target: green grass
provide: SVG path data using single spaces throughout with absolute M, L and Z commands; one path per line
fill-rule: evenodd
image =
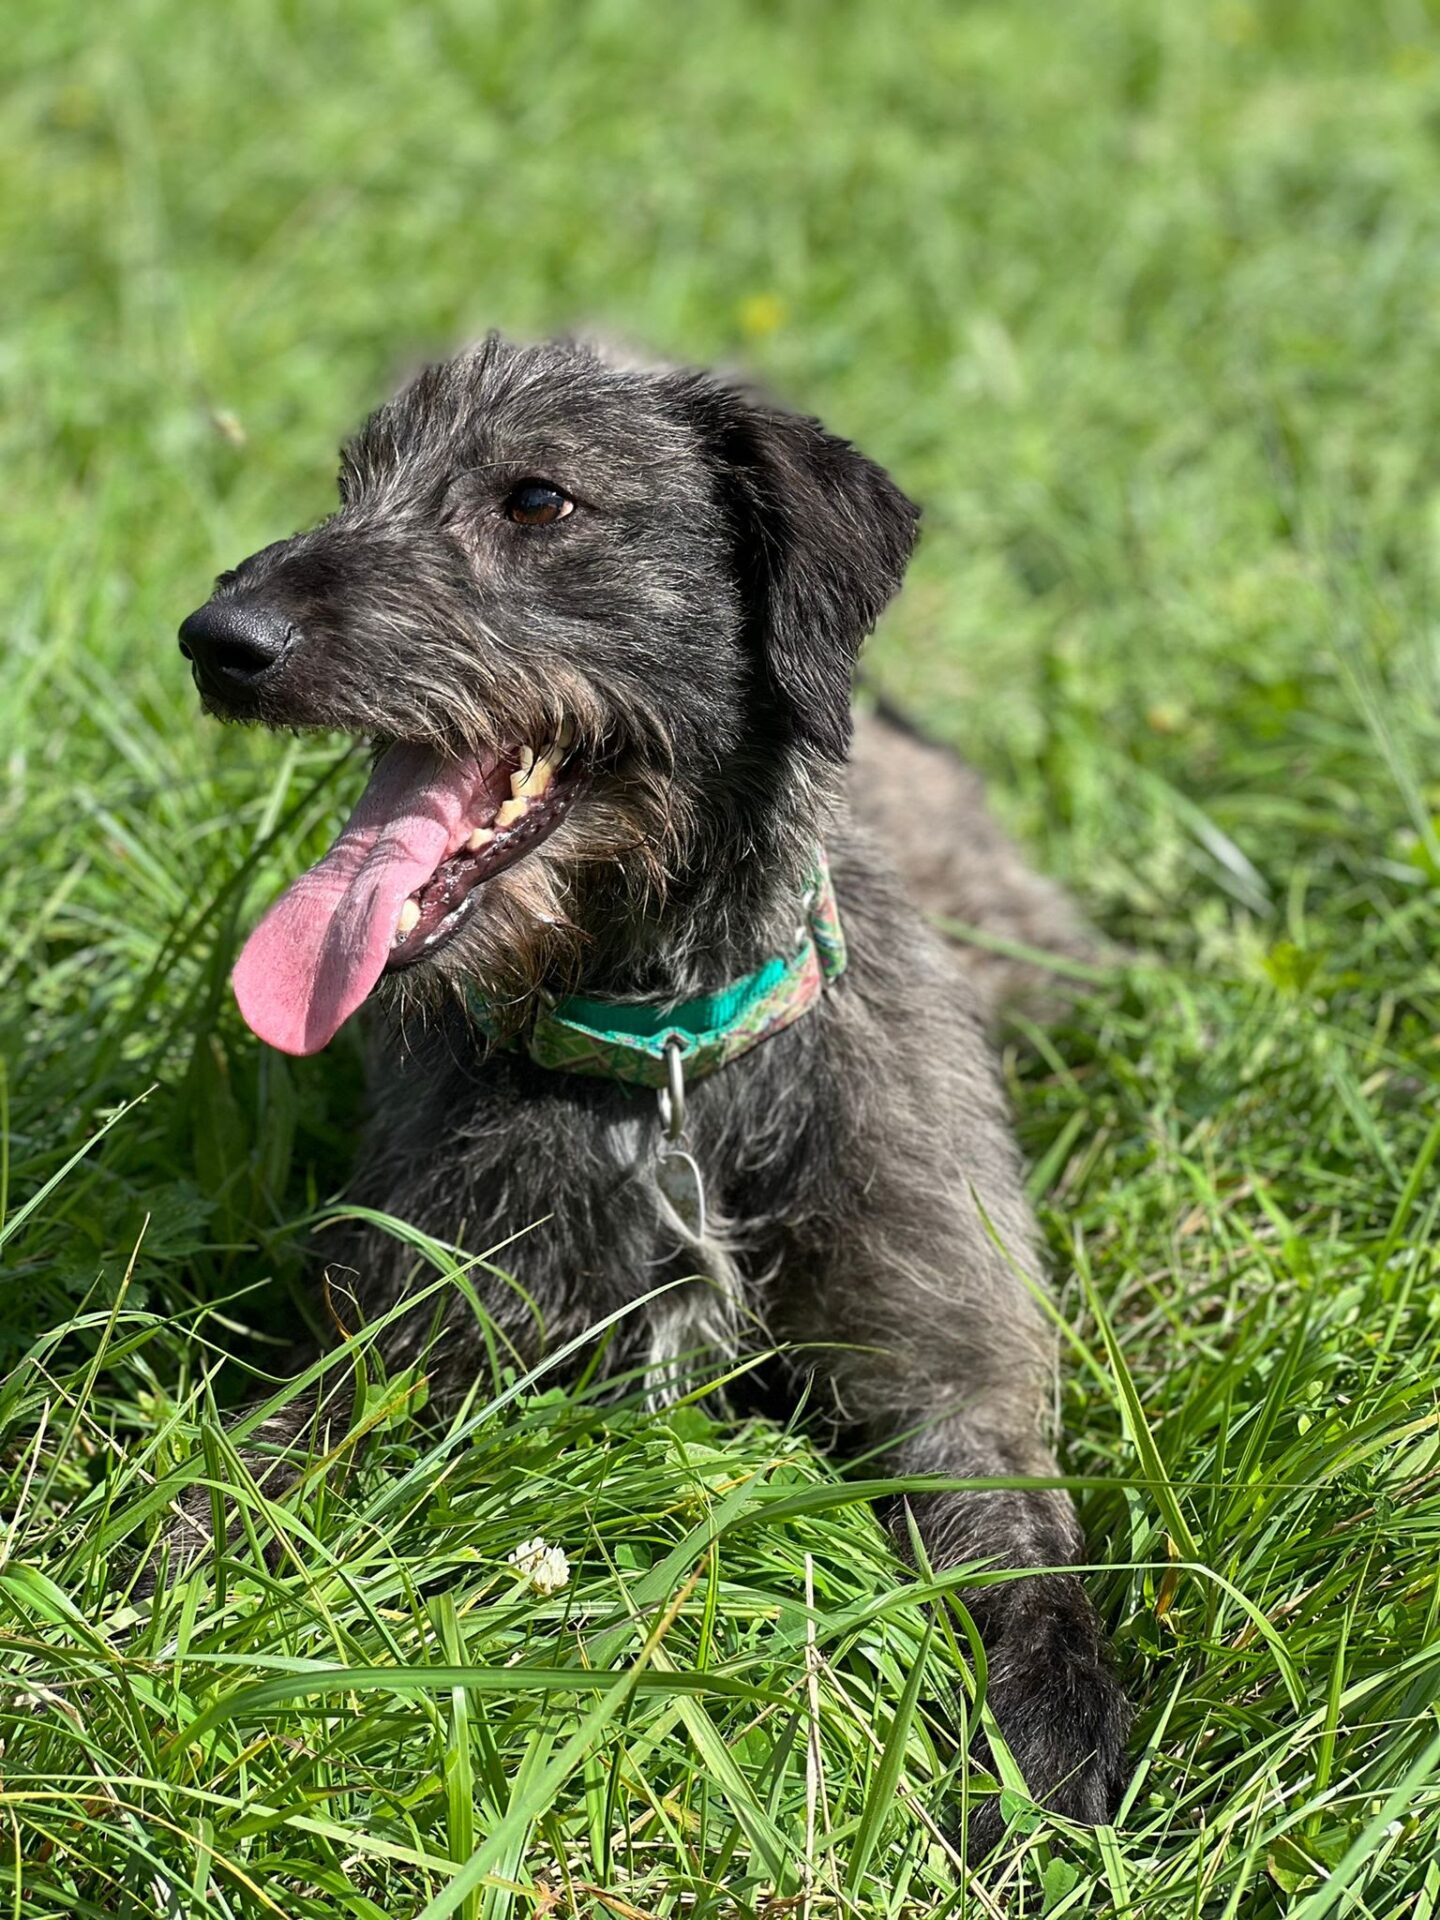
M 5 1063 L 0 1447 L 0 1914 L 19 1916 L 789 1915 L 918 1914 L 1426 1920 L 1440 1910 L 1440 1318 L 1434 1245 L 1440 1201 L 1440 718 L 1440 15 L 1419 0 L 955 5 L 537 5 L 121 0 L 107 8 L 38 7 L 8 23 L 0 192 L 9 321 L 0 354 L 6 672 L 0 687 L 0 1053 Z M 580 321 L 696 359 L 740 359 L 865 443 L 928 508 L 922 556 L 872 651 L 873 675 L 983 765 L 1012 824 L 1136 959 L 1009 1064 L 1068 1334 L 1063 1414 L 1121 1664 L 1140 1709 L 1137 1782 L 1115 1830 L 1087 1836 L 1017 1812 L 1002 1858 L 968 1885 L 922 1816 L 967 1774 L 937 1704 L 963 1687 L 964 1614 L 896 1564 L 863 1500 L 796 1435 L 488 1376 L 445 1428 L 354 1349 L 356 1428 L 281 1513 L 243 1478 L 220 1410 L 254 1397 L 293 1323 L 303 1236 L 344 1180 L 361 1088 L 352 1044 L 298 1066 L 260 1057 L 224 985 L 238 934 L 354 789 L 332 742 L 289 743 L 202 726 L 171 636 L 219 566 L 326 510 L 336 438 L 417 355 L 495 321 L 522 333 Z M 245 1516 L 232 1555 L 145 1603 L 126 1595 L 134 1554 L 195 1475 Z M 537 1533 L 570 1555 L 571 1584 L 542 1598 L 506 1562 Z

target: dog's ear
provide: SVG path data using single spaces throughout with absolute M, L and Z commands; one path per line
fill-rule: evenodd
M 687 398 L 731 525 L 734 559 L 746 618 L 769 689 L 786 705 L 796 737 L 835 759 L 844 759 L 850 739 L 852 674 L 861 643 L 900 584 L 916 538 L 919 511 L 881 468 L 815 421 L 779 410 L 753 394 L 708 379 L 686 382 Z

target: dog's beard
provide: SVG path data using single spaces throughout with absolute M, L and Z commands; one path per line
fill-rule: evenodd
M 379 984 L 378 998 L 401 1017 L 430 1015 L 456 999 L 479 998 L 490 1034 L 505 1038 L 526 1026 L 539 996 L 555 999 L 579 988 L 598 966 L 623 969 L 634 948 L 655 930 L 685 839 L 677 818 L 686 816 L 666 779 L 629 772 L 590 783 L 569 816 L 540 849 L 479 888 L 473 910 L 453 938 L 422 964 L 386 971 Z

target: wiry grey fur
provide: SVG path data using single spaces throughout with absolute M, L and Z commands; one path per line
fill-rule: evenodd
M 527 1298 L 496 1284 L 485 1305 L 520 1354 L 562 1342 L 654 1287 L 710 1267 L 660 1313 L 622 1322 L 606 1364 L 663 1368 L 698 1341 L 781 1343 L 789 1389 L 816 1382 L 845 1436 L 891 1447 L 883 1471 L 969 1478 L 1056 1473 L 1044 1430 L 1056 1354 L 1039 1304 L 1042 1260 L 985 1026 L 989 999 L 1010 980 L 981 961 L 970 980 L 904 893 L 897 869 L 910 868 L 933 904 L 1034 944 L 1084 945 L 1074 914 L 997 833 L 963 769 L 883 718 L 872 720 L 847 794 L 851 678 L 859 644 L 902 579 L 916 512 L 882 471 L 822 428 L 702 373 L 614 365 L 573 342 L 521 348 L 494 338 L 418 379 L 370 420 L 344 456 L 341 510 L 324 526 L 264 550 L 221 579 L 216 598 L 280 614 L 295 640 L 243 695 L 202 687 L 223 716 L 469 749 L 549 739 L 568 720 L 590 784 L 554 837 L 489 883 L 466 927 L 433 959 L 382 980 L 373 1105 L 353 1194 L 475 1251 L 551 1215 L 506 1255 Z M 1033 1792 L 1073 1818 L 1105 1818 L 1120 1780 L 1127 1711 L 1074 1563 L 1084 1544 L 1062 1491 L 960 1491 L 910 1498 L 931 1562 L 1045 1570 L 976 1589 L 971 1601 L 990 1652 L 990 1700 Z M 827 847 L 849 948 L 849 970 L 806 1018 L 689 1090 L 689 1134 L 716 1216 L 705 1246 L 687 1241 L 655 1189 L 655 1096 L 638 1088 L 541 1069 L 521 1049 L 489 1046 L 461 991 L 477 985 L 519 1034 L 545 992 L 670 1002 L 723 985 L 791 946 L 815 846 Z M 372 1318 L 413 1284 L 408 1250 L 378 1234 L 345 1251 Z M 555 527 L 516 528 L 503 510 L 510 488 L 541 476 L 580 503 Z M 429 1364 L 455 1389 L 481 1364 L 474 1324 L 457 1310 Z M 977 1847 L 999 1834 L 994 1803 L 972 1825 Z M 885 1515 L 908 1552 L 906 1512 Z

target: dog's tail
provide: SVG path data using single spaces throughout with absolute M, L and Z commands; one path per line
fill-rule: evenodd
M 851 774 L 858 815 L 876 824 L 909 895 L 952 939 L 958 958 L 992 1018 L 1013 1004 L 1039 1015 L 1059 1008 L 1074 982 L 1104 960 L 1104 944 L 1057 882 L 1036 873 L 988 810 L 981 778 L 948 748 L 927 737 L 907 716 L 882 699 L 870 701 L 857 712 Z

